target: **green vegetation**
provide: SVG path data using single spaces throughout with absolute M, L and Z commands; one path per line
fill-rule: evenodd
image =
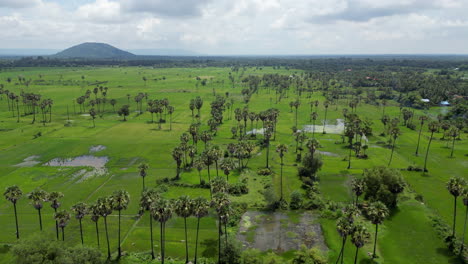
M 20 250 L 39 239 L 69 262 L 70 252 L 89 250 L 94 258 L 103 256 L 126 263 L 192 262 L 209 263 L 225 260 L 248 263 L 252 257 L 273 263 L 323 263 L 327 262 L 364 263 L 462 263 L 466 248 L 463 244 L 466 228 L 466 154 L 467 150 L 465 101 L 457 101 L 449 108 L 421 104 L 418 99 L 426 94 L 433 100 L 445 99 L 446 94 L 466 95 L 467 84 L 458 80 L 456 72 L 447 77 L 436 72 L 396 68 L 392 78 L 388 77 L 390 69 L 375 72 L 372 66 L 350 72 L 307 71 L 305 67 L 207 67 L 173 68 L 133 67 L 88 67 L 4 68 L 0 71 L 0 184 L 6 199 L 0 202 L 1 242 L 6 248 L 0 252 L 0 262 L 9 263 L 15 257 L 27 264 L 29 256 Z M 299 247 L 292 252 L 273 252 L 242 251 L 235 240 L 241 215 L 248 209 L 284 209 L 297 214 L 310 209 L 321 225 L 328 252 Z M 454 86 L 443 93 L 430 86 L 435 79 L 441 87 Z M 409 91 L 412 78 L 419 89 Z M 256 239 L 252 233 L 246 234 L 249 241 Z

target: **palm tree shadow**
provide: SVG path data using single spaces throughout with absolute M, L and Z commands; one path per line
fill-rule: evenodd
M 459 257 L 453 255 L 453 253 L 447 248 L 437 248 L 436 251 L 437 253 L 446 257 L 450 260 L 449 261 L 448 263 L 453 264 L 459 264 L 463 263 L 461 259 L 459 259 Z

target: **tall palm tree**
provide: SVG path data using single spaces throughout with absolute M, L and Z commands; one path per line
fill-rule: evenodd
M 463 254 L 465 238 L 467 224 L 468 216 L 468 188 L 465 188 L 464 192 L 463 193 L 463 203 L 465 207 L 465 215 L 464 226 L 462 236 L 462 245 L 460 250 L 460 254 Z
M 50 207 L 51 206 L 54 210 L 54 213 L 57 213 L 57 209 L 59 208 L 61 204 L 58 200 L 64 197 L 63 193 L 53 191 L 55 192 L 51 192 L 48 194 L 47 201 L 51 203 Z M 59 229 L 58 222 L 56 219 L 56 235 L 57 241 L 59 238 Z
M 326 129 L 325 131 L 327 117 L 327 113 L 330 102 L 327 99 L 324 103 L 325 110 L 325 114 L 323 126 L 323 134 L 326 134 Z
M 415 153 L 416 156 L 418 156 L 419 151 L 420 139 L 422 130 L 424 123 L 428 118 L 427 116 L 421 116 L 419 117 L 420 123 L 420 128 L 418 136 L 417 147 Z
M 362 248 L 365 244 L 369 242 L 370 238 L 370 234 L 366 227 L 361 224 L 356 224 L 353 229 L 352 233 L 351 234 L 351 242 L 355 245 L 356 249 L 355 253 L 354 264 L 356 264 L 358 259 L 358 252 L 359 248 Z
M 198 243 L 200 220 L 201 218 L 206 216 L 208 215 L 208 211 L 210 206 L 208 201 L 204 198 L 200 197 L 193 200 L 193 214 L 197 219 L 197 220 L 196 243 L 195 248 L 194 264 L 197 264 Z
M 388 166 L 390 166 L 392 159 L 396 143 L 396 141 L 400 133 L 400 129 L 397 127 L 392 127 L 392 129 L 390 131 L 391 138 L 393 139 L 392 146 L 391 155 L 389 161 Z
M 360 196 L 364 193 L 365 187 L 365 182 L 363 178 L 353 178 L 352 182 L 351 180 L 351 185 L 353 193 L 356 195 L 356 199 L 355 203 L 357 207 L 359 196 Z
M 64 233 L 64 229 L 68 223 L 70 219 L 70 215 L 67 211 L 63 210 L 62 211 L 56 212 L 54 215 L 54 217 L 62 231 L 62 241 L 64 241 L 65 237 Z
M 213 195 L 213 198 L 211 202 L 211 207 L 213 207 L 216 211 L 218 215 L 218 263 L 221 263 L 221 239 L 222 227 L 221 229 L 222 221 L 222 216 L 224 216 L 226 211 L 229 211 L 230 205 L 230 201 L 227 194 L 223 192 L 218 192 Z
M 454 198 L 454 207 L 453 220 L 453 224 L 452 237 L 455 237 L 456 228 L 456 224 L 457 204 L 457 198 L 461 195 L 462 195 L 464 190 L 466 187 L 467 183 L 465 179 L 460 177 L 453 177 L 447 182 L 446 187 L 447 189 Z
M 313 132 L 312 136 L 314 139 L 315 135 L 315 123 L 318 117 L 318 116 L 317 112 L 313 112 L 311 115 L 311 117 L 313 124 L 313 129 L 312 133 Z
M 117 210 L 118 212 L 118 258 L 122 257 L 121 252 L 121 212 L 122 210 L 126 210 L 130 201 L 130 196 L 128 192 L 124 190 L 116 190 L 112 195 L 111 205 L 113 210 Z
M 373 203 L 369 206 L 367 214 L 369 219 L 371 220 L 372 224 L 375 224 L 376 228 L 375 227 L 375 232 L 374 245 L 372 259 L 376 258 L 376 248 L 378 233 L 378 225 L 382 223 L 383 223 L 384 219 L 389 215 L 389 211 L 387 207 L 382 202 L 378 201 Z
M 186 255 L 186 262 L 184 263 L 189 263 L 188 250 L 187 228 L 187 217 L 191 216 L 193 212 L 193 201 L 189 196 L 183 195 L 185 196 L 181 196 L 177 201 L 176 199 L 174 210 L 176 214 L 180 217 L 184 218 L 185 239 Z
M 150 211 L 152 203 L 153 203 L 159 199 L 160 199 L 160 197 L 158 193 L 153 189 L 144 189 L 141 195 L 140 202 L 140 208 L 142 212 L 146 211 Z M 154 249 L 153 238 L 153 218 L 150 212 L 149 216 L 150 220 L 150 237 L 151 253 L 152 259 L 155 259 Z
M 111 254 L 110 247 L 108 231 L 107 218 L 113 211 L 112 202 L 112 196 L 106 196 L 108 197 L 104 197 L 98 198 L 96 203 L 98 208 L 99 215 L 103 217 L 104 219 L 105 228 L 106 234 L 107 248 L 107 252 L 108 254 L 107 259 L 111 259 Z
M 424 168 L 424 172 L 427 172 L 427 160 L 431 143 L 432 141 L 434 132 L 435 132 L 438 130 L 439 124 L 437 121 L 433 121 L 428 124 L 428 128 L 431 133 L 427 148 L 425 157 Z
M 22 197 L 23 193 L 19 187 L 15 185 L 6 188 L 4 195 L 5 199 L 9 201 L 13 204 L 14 210 L 15 219 L 16 229 L 16 236 L 18 240 L 19 238 L 19 230 L 17 213 L 17 209 L 16 205 L 18 200 Z
M 40 228 L 41 232 L 42 230 L 42 223 L 41 210 L 43 207 L 43 203 L 47 201 L 48 193 L 41 189 L 36 189 L 31 192 L 27 194 L 28 199 L 30 199 L 33 206 L 38 212 Z
M 172 217 L 173 212 L 172 203 L 169 201 L 164 199 L 160 199 L 151 204 L 151 213 L 153 217 L 156 221 L 160 222 L 160 237 L 161 243 L 160 241 L 161 257 L 161 263 L 164 264 L 165 256 L 165 225 L 168 220 Z
M 82 220 L 86 214 L 87 214 L 89 209 L 88 208 L 87 204 L 81 202 L 72 206 L 71 209 L 75 214 L 75 218 L 79 220 L 80 232 L 80 236 L 82 245 L 84 244 L 83 233 L 82 224 Z
M 100 216 L 100 212 L 99 207 L 97 203 L 96 203 L 89 206 L 89 212 L 91 215 L 91 220 L 96 223 L 95 224 L 96 235 L 98 248 L 100 247 L 99 229 L 98 225 L 98 221 Z
M 280 168 L 280 200 L 283 200 L 283 169 L 284 163 L 283 161 L 285 153 L 287 153 L 288 149 L 287 145 L 283 144 L 278 144 L 280 145 L 277 145 L 276 151 L 279 155 L 281 161 Z
M 340 253 L 336 262 L 337 264 L 340 259 L 341 259 L 341 263 L 343 263 L 345 246 L 347 238 L 351 233 L 353 228 L 353 224 L 348 217 L 341 217 L 337 222 L 337 230 L 340 235 L 342 238 L 342 244 L 341 248 Z
M 224 158 L 220 163 L 220 167 L 223 172 L 226 176 L 226 180 L 229 181 L 229 175 L 230 173 L 235 167 L 234 161 L 230 158 Z
M 144 192 L 145 188 L 145 178 L 147 174 L 147 171 L 149 167 L 148 164 L 144 163 L 140 164 L 138 168 L 139 170 L 139 175 L 142 177 L 143 189 L 142 189 Z

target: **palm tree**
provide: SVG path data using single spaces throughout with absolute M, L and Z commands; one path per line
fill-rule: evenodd
M 159 199 L 160 199 L 160 197 L 158 193 L 153 189 L 144 189 L 141 195 L 140 202 L 140 208 L 142 212 L 146 211 L 150 211 L 152 203 L 153 203 Z M 150 235 L 151 253 L 152 259 L 155 259 L 154 251 L 153 238 L 153 218 L 151 214 L 152 213 L 149 214 L 150 218 Z
M 230 173 L 235 167 L 234 161 L 230 158 L 224 158 L 220 163 L 220 167 L 223 172 L 226 176 L 226 180 L 229 181 L 229 175 Z
M 174 210 L 177 215 L 184 218 L 185 238 L 186 256 L 186 260 L 185 264 L 189 262 L 188 253 L 188 249 L 187 228 L 187 223 L 186 221 L 187 217 L 191 216 L 193 211 L 193 200 L 189 197 L 185 195 L 181 196 L 177 201 L 176 199 Z
M 465 215 L 464 226 L 462 236 L 462 245 L 460 250 L 460 254 L 462 254 L 463 253 L 464 245 L 466 230 L 467 223 L 468 217 L 468 188 L 465 188 L 464 192 L 463 193 L 463 203 L 465 207 Z
M 325 127 L 326 127 L 327 113 L 330 102 L 327 100 L 324 102 L 325 112 L 324 122 L 323 125 L 324 123 L 323 128 L 323 134 L 326 134 Z
M 48 193 L 41 189 L 36 189 L 31 192 L 27 194 L 28 199 L 30 199 L 33 206 L 38 212 L 40 228 L 41 232 L 42 230 L 42 223 L 41 210 L 43 207 L 43 203 L 47 201 Z
M 180 170 L 183 158 L 183 154 L 184 154 L 180 146 L 174 148 L 172 152 L 172 156 L 173 158 L 176 162 L 176 179 L 179 179 L 180 177 Z
M 340 253 L 336 262 L 337 264 L 341 257 L 341 263 L 343 263 L 345 246 L 348 235 L 350 235 L 352 231 L 353 226 L 352 223 L 348 217 L 341 217 L 337 222 L 337 230 L 340 235 L 342 238 L 342 244 L 341 248 Z
M 393 140 L 392 145 L 391 155 L 389 161 L 388 166 L 390 166 L 392 159 L 395 147 L 396 141 L 400 133 L 400 129 L 397 127 L 392 127 L 390 134 Z
M 356 195 L 356 199 L 355 203 L 357 207 L 358 203 L 359 196 L 363 194 L 365 189 L 365 183 L 364 179 L 360 178 L 353 178 L 353 180 L 351 182 L 352 189 L 353 193 Z
M 75 218 L 79 220 L 80 232 L 80 236 L 82 245 L 84 244 L 83 233 L 82 224 L 82 220 L 86 214 L 87 214 L 89 209 L 88 208 L 87 204 L 81 202 L 77 204 L 76 204 L 71 207 L 72 212 L 76 213 L 75 214 Z
M 431 143 L 432 141 L 434 132 L 435 132 L 438 130 L 439 124 L 437 121 L 433 121 L 428 124 L 429 131 L 431 132 L 431 133 L 427 148 L 426 153 L 424 165 L 424 167 L 423 171 L 425 172 L 429 171 L 427 169 L 427 160 Z
M 17 201 L 21 198 L 23 194 L 21 190 L 18 186 L 14 185 L 9 187 L 5 189 L 4 195 L 5 199 L 13 203 L 15 217 L 16 229 L 16 236 L 18 240 L 19 238 L 19 230 L 17 214 L 17 209 L 16 205 Z
M 107 218 L 112 212 L 113 211 L 112 202 L 112 198 L 113 197 L 109 196 L 108 197 L 104 197 L 98 198 L 96 203 L 97 205 L 97 209 L 99 213 L 99 215 L 103 217 L 104 219 L 105 228 L 106 234 L 107 248 L 107 252 L 108 254 L 107 259 L 110 259 L 111 257 L 110 247 L 108 231 Z
M 201 157 L 199 157 L 195 159 L 194 162 L 193 166 L 197 169 L 199 177 L 200 185 L 202 184 L 202 179 L 201 172 L 203 169 L 204 162 L 203 161 Z
M 281 162 L 280 167 L 280 201 L 283 200 L 283 168 L 284 164 L 283 162 L 284 154 L 287 153 L 288 149 L 287 145 L 283 144 L 279 144 L 276 149 L 276 152 L 278 152 Z
M 318 117 L 318 116 L 317 112 L 313 112 L 311 115 L 311 118 L 313 122 L 313 132 L 312 130 L 313 134 L 313 139 L 315 136 L 315 123 Z
M 214 193 L 211 203 L 211 207 L 213 207 L 216 211 L 218 215 L 218 238 L 219 236 L 218 245 L 218 263 L 221 263 L 221 237 L 222 229 L 221 227 L 222 223 L 221 219 L 225 212 L 229 211 L 230 205 L 230 201 L 227 194 L 223 192 L 219 192 L 215 194 Z
M 208 201 L 204 198 L 200 197 L 193 200 L 193 214 L 197 219 L 196 243 L 195 248 L 194 264 L 197 264 L 198 243 L 200 220 L 201 218 L 206 216 L 208 215 L 209 205 Z
M 54 192 L 49 193 L 48 196 L 47 201 L 51 203 L 50 207 L 51 206 L 54 210 L 54 213 L 57 213 L 57 209 L 59 208 L 61 204 L 58 200 L 64 197 L 63 193 L 54 191 Z M 57 241 L 59 238 L 59 229 L 58 222 L 56 219 L 56 233 Z
M 93 129 L 95 126 L 95 119 L 97 114 L 94 108 L 91 108 L 89 112 L 89 114 L 92 118 L 93 124 Z
M 450 157 L 452 158 L 453 157 L 454 149 L 455 139 L 459 136 L 460 132 L 460 130 L 456 127 L 454 127 L 450 129 L 449 134 L 451 138 L 452 136 L 452 145 Z
M 89 211 L 91 215 L 91 219 L 94 223 L 95 222 L 96 235 L 97 239 L 98 248 L 100 247 L 99 230 L 98 226 L 98 222 L 100 215 L 100 213 L 99 208 L 97 203 L 96 203 L 89 206 Z
M 121 238 L 121 212 L 122 210 L 126 210 L 130 201 L 130 197 L 128 192 L 124 190 L 118 190 L 113 192 L 111 203 L 112 209 L 118 211 L 118 258 L 122 257 L 121 252 L 121 242 L 120 244 Z
M 65 237 L 64 233 L 64 229 L 68 223 L 70 219 L 70 215 L 67 211 L 64 210 L 57 212 L 53 215 L 55 219 L 62 231 L 62 240 L 63 242 Z
M 447 189 L 454 198 L 454 205 L 453 222 L 453 226 L 452 237 L 455 237 L 456 228 L 456 224 L 457 204 L 457 198 L 461 195 L 462 195 L 467 184 L 466 180 L 464 178 L 458 177 L 453 177 L 447 182 L 446 187 Z
M 167 221 L 171 218 L 173 213 L 172 204 L 170 201 L 164 199 L 160 199 L 151 204 L 151 214 L 156 221 L 160 222 L 160 237 L 161 243 L 160 241 L 161 257 L 161 263 L 164 264 L 165 254 L 165 225 Z
M 143 182 L 143 189 L 142 189 L 144 192 L 145 188 L 145 178 L 147 174 L 147 169 L 149 168 L 148 164 L 144 163 L 143 163 L 139 165 L 138 170 L 139 168 L 139 173 L 142 178 Z
M 416 156 L 418 156 L 419 147 L 420 143 L 420 139 L 422 130 L 424 123 L 428 118 L 427 116 L 421 116 L 419 117 L 420 123 L 420 128 L 418 136 L 417 147 L 415 153 Z
M 376 258 L 376 248 L 378 233 L 378 225 L 382 223 L 387 216 L 389 215 L 389 211 L 387 207 L 382 202 L 378 201 L 373 203 L 369 206 L 367 214 L 369 219 L 370 219 L 373 225 L 374 223 L 376 227 L 375 232 L 374 245 L 372 259 Z
M 356 224 L 353 229 L 351 236 L 351 242 L 355 245 L 356 249 L 354 263 L 355 264 L 357 263 L 358 256 L 358 252 L 359 248 L 362 248 L 365 244 L 369 242 L 370 238 L 370 234 L 366 227 L 361 224 Z

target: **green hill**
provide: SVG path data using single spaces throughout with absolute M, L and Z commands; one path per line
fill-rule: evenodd
M 87 42 L 89 43 L 84 43 L 71 47 L 60 52 L 52 56 L 58 58 L 77 58 L 100 59 L 129 59 L 137 56 L 126 51 L 121 50 L 112 46 L 108 44 L 102 43 L 95 43 Z

